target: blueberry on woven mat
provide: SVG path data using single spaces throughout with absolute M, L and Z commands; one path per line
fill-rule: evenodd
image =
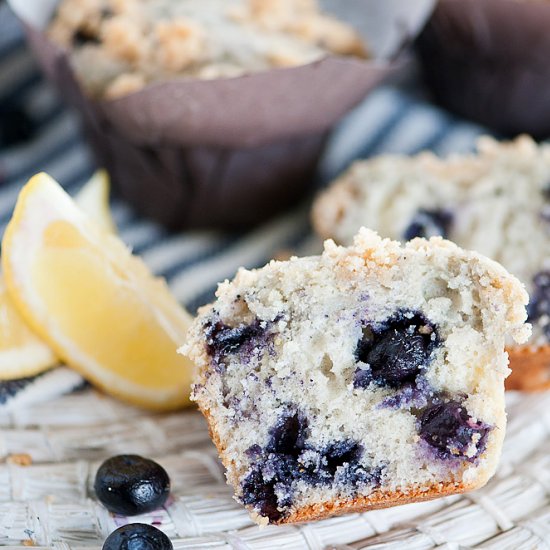
M 168 536 L 154 526 L 140 523 L 134 523 L 122 526 L 109 535 L 105 541 L 102 550 L 173 550 L 173 546 Z
M 97 472 L 94 485 L 96 496 L 109 511 L 120 515 L 131 516 L 146 513 L 157 509 L 163 506 L 167 499 L 170 491 L 170 479 L 164 468 L 155 462 L 137 455 L 119 455 L 107 459 L 100 467 Z

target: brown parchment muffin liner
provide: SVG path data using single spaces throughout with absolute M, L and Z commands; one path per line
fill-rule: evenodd
M 507 390 L 537 391 L 541 391 L 550 389 L 550 345 L 546 345 L 535 349 L 529 346 L 520 346 L 507 349 L 510 360 L 511 375 L 506 379 L 505 385 Z
M 492 0 L 440 0 L 430 20 L 417 41 L 417 48 L 426 82 L 439 102 L 450 110 L 479 122 L 507 135 L 528 133 L 538 138 L 550 137 L 550 110 L 547 105 L 550 87 L 550 1 Z
M 84 130 L 100 165 L 108 169 L 116 191 L 140 212 L 173 229 L 196 227 L 213 227 L 240 228 L 257 223 L 293 204 L 308 192 L 329 132 L 337 122 L 386 76 L 401 66 L 402 61 L 364 60 L 356 58 L 331 56 L 310 64 L 293 68 L 272 70 L 234 78 L 210 80 L 183 79 L 151 84 L 138 92 L 112 100 L 93 100 L 81 88 L 71 68 L 67 52 L 51 42 L 42 30 L 23 21 L 29 43 L 43 69 L 69 103 L 75 106 L 82 115 Z M 411 40 L 410 29 L 401 45 Z M 367 18 L 369 1 L 362 8 Z

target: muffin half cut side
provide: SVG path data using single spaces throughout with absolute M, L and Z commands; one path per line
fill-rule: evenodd
M 522 343 L 530 333 L 525 323 L 527 295 L 519 282 L 498 264 L 475 253 L 467 252 L 440 238 L 413 240 L 404 247 L 363 228 L 348 249 L 327 241 L 322 256 L 272 262 L 260 270 L 240 270 L 234 280 L 219 286 L 216 302 L 202 309 L 190 330 L 188 344 L 182 349 L 200 368 L 193 395 L 206 418 L 237 498 L 259 523 L 288 523 L 417 501 L 473 489 L 484 485 L 496 468 L 505 431 L 504 380 L 508 373 L 504 342 L 507 334 Z

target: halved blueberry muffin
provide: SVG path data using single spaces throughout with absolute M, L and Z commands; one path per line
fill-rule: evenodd
M 385 237 L 399 240 L 440 235 L 467 249 L 475 250 L 499 262 L 524 283 L 530 296 L 529 319 L 533 326 L 533 334 L 527 346 L 516 346 L 509 340 L 512 372 L 509 387 L 528 389 L 550 386 L 550 144 L 537 145 L 530 137 L 522 136 L 513 141 L 500 143 L 486 136 L 479 141 L 477 155 L 454 155 L 445 160 L 426 152 L 413 157 L 388 155 L 356 163 L 316 200 L 313 210 L 313 222 L 317 232 L 324 238 L 332 238 L 343 244 L 350 243 L 359 226 L 367 226 Z
M 481 487 L 494 472 L 505 432 L 504 380 L 508 372 L 504 343 L 506 334 L 521 343 L 529 336 L 525 307 L 528 298 L 520 283 L 498 264 L 440 238 L 414 240 L 403 247 L 363 228 L 348 249 L 327 241 L 323 255 L 271 263 L 259 270 L 240 270 L 233 281 L 220 284 L 216 302 L 203 308 L 190 330 L 188 343 L 183 349 L 200 368 L 193 396 L 209 422 L 211 433 L 238 498 L 259 523 L 286 523 L 428 499 Z

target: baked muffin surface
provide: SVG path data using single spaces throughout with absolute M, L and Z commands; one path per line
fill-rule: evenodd
M 281 67 L 290 67 L 309 63 L 330 54 L 366 56 L 364 42 L 350 26 L 320 11 L 315 0 L 62 0 L 49 29 L 50 38 L 72 51 L 72 62 L 81 80 L 92 95 L 114 98 L 139 90 L 149 83 L 183 77 L 205 79 L 231 77 Z

